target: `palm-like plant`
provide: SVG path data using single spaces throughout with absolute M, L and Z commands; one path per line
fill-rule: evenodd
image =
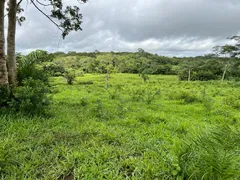
M 208 179 L 215 180 L 223 179 L 221 180 L 234 179 L 240 179 L 240 133 L 239 129 L 228 126 L 218 127 L 210 132 L 203 134 L 199 136 L 191 143 L 190 143 L 185 147 L 183 152 L 180 157 L 180 161 L 182 169 L 182 177 L 189 179 Z

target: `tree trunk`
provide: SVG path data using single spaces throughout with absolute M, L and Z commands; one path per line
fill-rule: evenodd
M 225 65 L 224 70 L 222 77 L 222 81 L 224 81 L 227 69 L 227 65 Z
M 189 67 L 188 76 L 188 81 L 191 81 L 191 69 Z
M 17 79 L 16 72 L 16 64 L 15 47 L 15 43 L 16 25 L 16 16 L 17 4 L 17 0 L 9 0 L 9 4 L 8 21 L 8 28 L 7 47 L 7 64 L 8 72 L 9 84 L 14 86 L 15 84 L 16 86 L 16 77 Z
M 4 25 L 4 12 L 5 4 L 5 0 L 0 0 L 0 86 L 8 86 L 8 73 L 6 64 L 5 55 L 5 48 Z
M 106 77 L 106 88 L 107 90 L 109 86 L 108 81 L 109 83 L 109 74 L 107 74 Z

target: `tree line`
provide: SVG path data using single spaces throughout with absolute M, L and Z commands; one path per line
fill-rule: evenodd
M 192 81 L 197 80 L 203 81 L 212 80 L 220 80 L 231 79 L 238 80 L 240 77 L 240 61 L 238 57 L 224 57 L 216 53 L 202 56 L 192 57 L 172 57 L 160 56 L 156 54 L 152 54 L 143 50 L 135 52 L 101 52 L 97 51 L 93 52 L 77 52 L 71 51 L 67 53 L 62 52 L 58 52 L 52 53 L 53 57 L 52 62 L 45 62 L 44 67 L 50 72 L 54 75 L 60 75 L 64 73 L 64 69 L 71 69 L 80 70 L 84 73 L 131 73 L 140 74 L 138 75 L 147 74 L 151 74 L 158 75 L 156 74 L 169 75 L 178 75 L 180 80 Z

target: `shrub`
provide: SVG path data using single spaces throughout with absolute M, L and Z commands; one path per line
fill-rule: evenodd
M 219 76 L 213 72 L 212 71 L 203 69 L 204 70 L 196 71 L 191 71 L 191 80 L 194 81 L 198 80 L 200 81 L 204 81 L 215 80 L 219 79 Z M 178 76 L 179 80 L 183 81 L 187 81 L 188 80 L 188 76 L 189 74 L 188 69 L 184 69 L 178 72 Z
M 65 72 L 65 68 L 60 64 L 55 62 L 50 62 L 52 63 L 45 64 L 43 67 L 43 68 L 45 72 L 49 72 L 52 76 L 63 76 Z
M 178 71 L 178 76 L 179 80 L 183 81 L 187 81 L 188 79 L 188 70 L 187 69 L 183 69 L 183 70 Z
M 48 82 L 49 74 L 44 71 L 41 65 L 42 63 L 51 59 L 47 52 L 38 50 L 31 53 L 26 56 L 21 56 L 18 60 L 18 86 L 12 89 L 11 96 L 8 100 L 7 104 L 15 111 L 19 111 L 27 115 L 31 115 L 38 114 L 36 115 L 45 114 L 46 108 L 50 103 L 50 99 L 48 95 L 49 91 L 49 80 Z
M 65 72 L 64 75 L 64 76 L 67 80 L 67 84 L 72 85 L 74 80 L 75 80 L 76 76 L 74 71 L 69 70 Z
M 144 81 L 145 83 L 148 79 L 149 81 L 149 76 L 148 75 L 143 73 L 142 75 L 141 73 L 141 77 Z
M 4 86 L 0 86 L 0 107 L 5 106 L 6 106 L 9 99 L 9 97 L 10 93 L 8 88 Z
M 175 98 L 179 100 L 183 100 L 184 102 L 184 103 L 188 104 L 196 102 L 200 102 L 199 98 L 194 94 L 188 93 L 190 92 L 182 91 L 178 93 Z
M 39 65 L 47 59 L 48 59 L 48 55 L 47 54 L 42 52 L 43 51 L 34 51 L 26 56 L 19 59 L 18 64 L 18 74 L 17 76 L 19 85 L 22 85 L 22 82 L 26 79 L 31 78 L 36 80 L 40 80 L 45 83 L 48 83 L 48 77 L 49 77 L 48 73 L 43 70 Z
M 13 93 L 14 95 L 14 99 L 10 102 L 10 106 L 16 110 L 28 115 L 36 115 L 34 114 L 40 115 L 45 114 L 46 110 L 46 107 L 51 103 L 50 99 L 48 95 L 49 91 L 49 88 L 40 80 L 35 80 L 31 78 L 24 80 L 22 85 L 15 88 Z
M 214 72 L 208 71 L 201 71 L 197 73 L 196 74 L 196 80 L 205 81 L 214 80 L 218 79 L 218 76 L 213 73 Z
M 148 105 L 152 104 L 159 96 L 160 95 L 160 91 L 159 89 L 151 90 L 147 89 L 149 90 L 145 89 L 137 89 L 132 91 L 132 95 L 131 96 L 134 101 L 138 101 L 141 100 L 147 104 Z

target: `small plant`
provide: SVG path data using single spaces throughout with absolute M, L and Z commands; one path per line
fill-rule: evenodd
M 147 74 L 143 73 L 139 76 L 144 80 L 142 81 L 147 82 L 149 80 L 149 76 Z
M 87 106 L 88 103 L 87 98 L 83 97 L 80 99 L 80 103 L 82 107 L 83 105 L 83 107 Z
M 194 94 L 190 94 L 192 93 L 185 91 L 181 91 L 174 97 L 178 100 L 183 100 L 185 104 L 189 104 L 193 103 L 198 102 L 200 101 L 198 97 Z
M 94 110 L 94 113 L 96 117 L 100 118 L 104 116 L 104 110 L 103 105 L 101 100 L 96 100 L 96 106 Z
M 93 109 L 93 115 L 98 118 L 102 120 L 108 120 L 112 117 L 111 116 L 110 112 L 105 109 L 103 104 L 102 100 L 98 99 L 97 101 L 96 99 L 95 106 Z
M 208 96 L 205 89 L 203 89 L 202 93 L 202 97 L 201 101 L 203 104 L 206 110 L 206 112 L 210 113 L 213 108 L 213 99 Z
M 137 91 L 133 91 L 132 99 L 133 98 L 135 100 L 141 100 L 145 102 L 147 105 L 148 103 L 148 105 L 153 103 L 156 99 L 156 97 L 160 95 L 160 91 L 159 89 L 155 90 L 139 89 L 135 90 Z
M 75 80 L 76 76 L 74 71 L 69 70 L 64 73 L 64 77 L 67 79 L 67 83 L 68 85 L 72 85 L 74 80 Z
M 109 89 L 105 88 L 104 88 L 108 93 L 110 98 L 113 99 L 117 99 L 119 95 L 118 94 L 117 89 L 115 89 L 112 93 Z

